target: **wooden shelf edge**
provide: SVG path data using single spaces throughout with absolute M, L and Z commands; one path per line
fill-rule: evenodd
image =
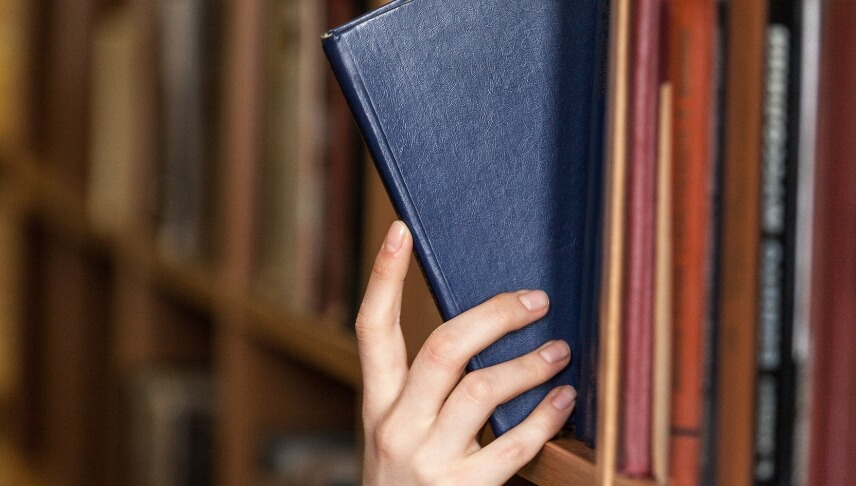
M 601 484 L 595 461 L 596 452 L 581 442 L 571 438 L 559 438 L 547 443 L 537 456 L 518 473 L 522 477 L 536 484 L 563 484 L 573 486 L 585 486 Z M 617 486 L 656 486 L 655 481 L 648 479 L 634 479 L 618 476 L 614 479 Z
M 359 359 L 355 336 L 347 332 L 340 317 L 335 315 L 315 317 L 295 315 L 259 300 L 243 299 L 243 313 L 248 317 L 247 321 L 248 331 L 269 346 L 305 363 L 322 372 L 359 390 L 362 384 Z

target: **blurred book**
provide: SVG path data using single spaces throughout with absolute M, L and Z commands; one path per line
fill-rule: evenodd
M 264 479 L 261 485 L 268 486 L 356 486 L 360 484 L 360 462 L 355 434 L 348 432 L 318 432 L 316 433 L 285 433 L 272 437 L 263 449 L 262 466 Z
M 96 228 L 109 234 L 116 234 L 122 231 L 129 220 L 131 209 L 131 190 L 133 186 L 134 142 L 134 106 L 138 74 L 135 70 L 138 42 L 131 10 L 128 6 L 121 5 L 100 16 L 93 35 L 91 114 L 92 118 L 90 162 L 86 204 L 88 217 Z
M 129 423 L 130 441 L 129 460 L 130 484 L 137 486 L 199 486 L 213 484 L 213 426 L 215 415 L 215 391 L 212 377 L 209 373 L 176 369 L 163 369 L 144 371 L 129 383 Z
M 160 0 L 157 5 L 158 15 L 160 78 L 160 118 L 162 139 L 159 195 L 160 215 L 158 237 L 162 251 L 168 256 L 182 260 L 202 260 L 210 253 L 217 152 L 215 148 L 217 120 L 218 78 L 218 2 L 203 0 Z
M 324 219 L 324 183 L 323 130 L 326 122 L 323 55 L 318 46 L 318 34 L 323 28 L 325 3 L 315 0 L 272 0 L 266 4 L 268 11 L 264 49 L 265 130 L 263 134 L 263 159 L 261 163 L 260 212 L 257 244 L 256 279 L 262 293 L 290 310 L 320 312 L 322 281 L 321 277 Z

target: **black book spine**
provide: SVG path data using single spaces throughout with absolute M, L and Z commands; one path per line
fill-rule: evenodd
M 795 0 L 771 0 L 767 30 L 766 79 L 764 114 L 761 221 L 760 276 L 756 405 L 755 460 L 754 476 L 756 485 L 790 485 L 794 406 L 792 345 L 794 270 L 795 263 L 794 238 L 796 195 L 798 110 L 799 46 Z

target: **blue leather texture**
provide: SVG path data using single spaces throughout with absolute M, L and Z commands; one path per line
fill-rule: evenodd
M 322 43 L 396 209 L 413 234 L 417 256 L 444 318 L 449 319 L 501 292 L 540 288 L 552 299 L 549 314 L 536 323 L 506 336 L 473 358 L 469 367 L 473 371 L 520 356 L 557 337 L 567 340 L 572 348 L 572 363 L 556 378 L 498 407 L 490 419 L 494 432 L 500 435 L 524 419 L 552 387 L 562 384 L 580 385 L 580 324 L 584 295 L 593 300 L 596 294 L 582 289 L 591 282 L 585 259 L 594 258 L 590 214 L 601 198 L 590 193 L 591 163 L 601 163 L 591 152 L 603 130 L 592 125 L 596 87 L 595 60 L 603 46 L 597 42 L 598 0 L 397 0 L 326 34 Z

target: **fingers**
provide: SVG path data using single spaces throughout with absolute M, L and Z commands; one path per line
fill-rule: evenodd
M 460 379 L 461 374 L 470 358 L 507 333 L 520 328 L 544 316 L 549 308 L 548 297 L 542 290 L 501 294 L 449 321 L 435 330 L 423 346 L 414 361 L 402 394 L 402 407 L 415 417 L 426 420 L 436 417 L 450 393 Z
M 471 439 L 484 424 L 495 407 L 538 385 L 543 383 L 567 366 L 571 358 L 568 344 L 560 340 L 548 342 L 534 351 L 513 360 L 470 373 L 459 383 L 443 406 L 432 433 L 448 444 L 460 444 L 465 447 Z
M 502 484 L 514 475 L 517 471 L 534 458 L 546 442 L 556 435 L 566 421 L 574 407 L 576 398 L 576 391 L 571 386 L 560 386 L 551 391 L 525 420 L 468 458 L 466 469 L 473 472 L 473 484 Z
M 367 424 L 373 420 L 373 416 L 387 409 L 398 397 L 407 376 L 407 361 L 406 350 L 400 326 L 400 314 L 403 284 L 409 265 L 412 249 L 412 238 L 405 224 L 397 220 L 391 226 L 375 261 L 360 310 L 356 320 L 356 332 L 360 356 L 363 380 L 364 413 Z

